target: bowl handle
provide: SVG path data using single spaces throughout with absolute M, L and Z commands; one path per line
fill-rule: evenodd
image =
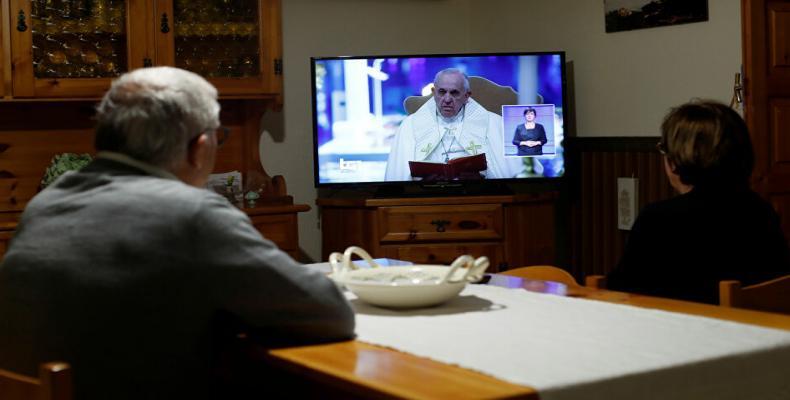
M 342 254 L 338 252 L 330 253 L 329 260 L 334 275 L 338 276 L 347 271 L 351 271 L 360 268 L 355 264 L 351 260 L 353 254 L 357 255 L 369 264 L 371 268 L 378 268 L 379 266 L 365 250 L 356 246 L 349 246 Z
M 442 281 L 442 283 L 456 283 L 464 281 L 473 282 L 479 281 L 482 278 L 483 274 L 489 265 L 489 260 L 485 256 L 475 259 L 468 255 L 459 256 L 451 265 L 450 269 L 445 277 Z M 452 279 L 456 271 L 460 266 L 467 269 L 466 273 L 460 278 Z
M 457 283 L 466 280 L 468 275 L 471 270 L 474 260 L 471 256 L 467 255 L 462 255 L 455 259 L 450 266 L 448 271 L 441 283 Z M 452 279 L 456 271 L 459 267 L 467 268 L 467 272 L 460 278 L 456 279 Z
M 474 260 L 473 266 L 467 274 L 466 279 L 470 282 L 476 282 L 482 279 L 483 275 L 490 264 L 489 259 L 485 255 Z

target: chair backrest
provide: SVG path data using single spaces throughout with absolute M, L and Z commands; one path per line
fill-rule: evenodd
M 42 364 L 39 369 L 39 378 L 31 377 L 0 369 L 0 398 L 4 400 L 72 400 L 72 387 L 71 370 L 69 364 L 60 362 L 51 362 Z
M 585 286 L 590 288 L 601 289 L 606 289 L 606 277 L 603 275 L 589 275 L 585 277 Z
M 501 115 L 501 105 L 518 104 L 518 95 L 511 87 L 499 85 L 485 78 L 477 76 L 470 76 L 469 80 L 472 97 L 486 109 L 491 112 Z M 411 96 L 406 98 L 403 103 L 405 111 L 410 115 L 417 111 L 425 102 L 432 98 L 431 94 L 423 96 Z M 539 93 L 536 97 L 536 104 L 542 104 L 543 98 Z
M 527 279 L 550 281 L 562 283 L 568 286 L 578 287 L 580 286 L 576 281 L 573 276 L 566 271 L 558 267 L 545 265 L 541 265 L 537 266 L 520 267 L 500 272 L 500 274 L 505 275 L 514 276 Z
M 719 284 L 719 302 L 721 306 L 742 308 L 790 314 L 790 274 L 785 276 L 757 284 L 745 287 L 741 287 L 741 282 L 734 280 L 721 281 Z

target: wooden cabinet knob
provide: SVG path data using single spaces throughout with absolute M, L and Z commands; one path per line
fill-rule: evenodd
M 439 232 L 445 232 L 446 230 L 445 226 L 450 224 L 450 221 L 446 220 L 434 220 L 430 222 L 431 224 L 436 226 L 436 231 Z

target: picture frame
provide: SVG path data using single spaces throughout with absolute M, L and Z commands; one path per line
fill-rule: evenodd
M 690 23 L 708 21 L 708 0 L 604 0 L 605 16 L 605 28 L 607 33 Z

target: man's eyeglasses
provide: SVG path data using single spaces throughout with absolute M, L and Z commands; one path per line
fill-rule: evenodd
M 656 148 L 660 154 L 665 155 L 667 154 L 667 149 L 666 145 L 663 141 L 659 141 L 656 145 Z
M 228 138 L 230 134 L 230 128 L 224 126 L 220 126 L 214 130 L 214 132 L 216 139 L 217 147 L 221 147 Z M 202 132 L 194 137 L 190 141 L 190 146 L 204 133 L 211 132 L 207 130 Z
M 230 129 L 227 127 L 223 126 L 219 126 L 215 131 L 216 138 L 217 142 L 217 146 L 220 147 L 224 144 L 229 137 L 230 133 Z

